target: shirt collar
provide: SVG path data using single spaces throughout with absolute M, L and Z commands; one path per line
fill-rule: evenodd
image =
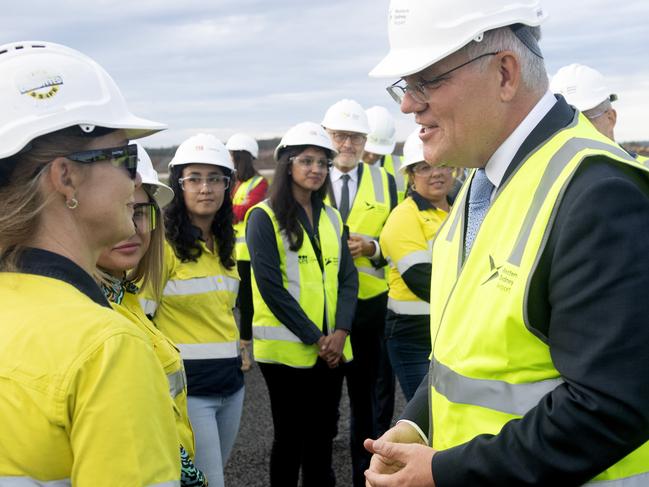
M 554 95 L 548 90 L 534 107 L 523 120 L 494 153 L 488 161 L 485 167 L 487 177 L 494 187 L 498 188 L 502 182 L 505 173 L 510 163 L 525 140 L 546 115 L 550 111 L 557 101 Z
M 357 182 L 358 180 L 358 173 L 360 162 L 355 168 L 346 173 L 344 173 L 334 166 L 331 170 L 331 181 L 334 182 L 339 180 L 343 174 L 349 175 L 352 181 Z
M 80 267 L 72 261 L 58 254 L 41 249 L 31 248 L 26 248 L 20 256 L 18 267 L 21 273 L 36 275 L 58 279 L 71 285 L 84 294 L 96 303 L 105 307 L 110 307 L 103 293 L 98 285 L 92 277 Z

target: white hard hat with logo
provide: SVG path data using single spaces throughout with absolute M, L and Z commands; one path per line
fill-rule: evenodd
M 366 114 L 368 119 L 370 129 L 364 149 L 366 151 L 376 154 L 385 155 L 392 154 L 396 145 L 396 132 L 394 118 L 386 108 L 381 106 L 374 106 L 366 110 Z
M 189 138 L 180 144 L 173 158 L 169 163 L 169 168 L 176 166 L 188 164 L 208 164 L 222 167 L 233 173 L 234 167 L 228 151 L 224 144 L 213 135 L 209 134 L 200 133 Z
M 275 161 L 279 160 L 282 150 L 291 146 L 313 146 L 322 148 L 329 152 L 330 157 L 334 156 L 337 152 L 334 148 L 331 139 L 328 134 L 321 125 L 313 122 L 302 122 L 290 128 L 282 138 L 274 153 Z
M 416 73 L 448 56 L 474 40 L 481 40 L 484 33 L 492 29 L 519 24 L 530 26 L 539 26 L 547 17 L 540 5 L 539 0 L 406 0 L 391 0 L 389 10 L 388 27 L 390 50 L 386 57 L 368 74 L 373 77 L 401 77 Z
M 423 150 L 423 143 L 419 136 L 420 130 L 418 126 L 407 138 L 403 147 L 403 156 L 399 170 L 405 174 L 407 167 L 414 165 L 425 160 Z
M 0 45 L 0 160 L 18 153 L 37 137 L 73 126 L 79 126 L 84 132 L 91 133 L 97 127 L 125 130 L 127 138 L 134 140 L 167 128 L 162 124 L 138 117 L 129 110 L 119 89 L 108 73 L 97 63 L 87 56 L 71 48 L 49 42 L 26 41 Z
M 140 143 L 136 143 L 138 151 L 137 171 L 141 177 L 143 185 L 148 186 L 148 192 L 155 200 L 159 208 L 163 208 L 173 200 L 174 194 L 173 190 L 168 186 L 160 182 L 158 174 L 154 168 L 150 157 L 145 149 Z
M 612 93 L 608 87 L 604 76 L 596 70 L 585 65 L 579 64 L 570 64 L 559 69 L 552 79 L 550 85 L 551 91 L 562 95 L 568 103 L 574 106 L 582 112 L 594 108 L 606 100 L 613 101 L 617 100 L 617 95 Z
M 365 134 L 369 133 L 370 129 L 366 113 L 359 103 L 350 99 L 342 99 L 329 107 L 325 114 L 322 124 L 325 128 L 332 130 L 354 132 Z
M 258 156 L 259 149 L 257 141 L 249 135 L 242 133 L 236 133 L 229 138 L 226 144 L 226 148 L 230 151 L 246 151 L 250 153 L 255 160 Z

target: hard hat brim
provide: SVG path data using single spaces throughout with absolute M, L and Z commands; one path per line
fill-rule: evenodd
M 159 182 L 157 183 L 143 183 L 143 184 L 153 188 L 152 195 L 156 203 L 160 209 L 165 207 L 172 201 L 174 197 L 174 193 L 172 189 L 164 183 Z

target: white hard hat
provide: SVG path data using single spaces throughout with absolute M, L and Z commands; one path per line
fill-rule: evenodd
M 355 132 L 365 134 L 369 133 L 370 129 L 367 117 L 362 107 L 358 102 L 348 99 L 342 99 L 329 107 L 325 114 L 322 124 L 325 128 L 332 130 Z
M 246 151 L 250 153 L 253 158 L 257 159 L 259 149 L 257 141 L 249 135 L 242 133 L 236 133 L 229 138 L 226 144 L 226 148 L 230 151 Z
M 366 110 L 366 114 L 368 119 L 370 129 L 365 146 L 365 151 L 376 154 L 385 155 L 392 154 L 396 145 L 396 132 L 394 119 L 390 113 L 385 107 L 379 106 L 374 106 Z
M 222 167 L 234 173 L 234 167 L 228 151 L 223 143 L 217 139 L 214 135 L 208 134 L 200 133 L 189 138 L 180 144 L 173 158 L 169 163 L 169 168 L 180 165 L 191 164 L 208 164 Z
M 142 184 L 150 186 L 149 192 L 156 202 L 159 208 L 163 208 L 173 200 L 174 192 L 170 187 L 159 181 L 158 173 L 154 168 L 150 157 L 144 148 L 140 143 L 136 143 L 138 151 L 137 171 L 140 175 L 142 180 Z
M 388 18 L 388 29 L 390 50 L 386 57 L 368 74 L 373 77 L 402 77 L 418 72 L 455 52 L 473 40 L 479 41 L 486 31 L 515 24 L 538 26 L 547 17 L 540 5 L 539 0 L 409 0 L 391 0 Z
M 587 66 L 579 64 L 570 64 L 559 69 L 552 79 L 550 85 L 551 91 L 562 95 L 568 103 L 574 106 L 582 112 L 594 108 L 598 105 L 606 100 L 613 101 L 617 100 L 617 95 L 612 93 L 606 83 L 604 76 L 596 70 Z
M 0 160 L 18 153 L 37 137 L 73 126 L 80 126 L 84 132 L 92 133 L 95 127 L 103 127 L 126 130 L 126 138 L 136 139 L 164 129 L 165 125 L 138 117 L 130 112 L 118 87 L 105 70 L 93 60 L 80 52 L 61 45 L 47 42 L 27 41 L 0 45 Z
M 423 149 L 423 143 L 419 136 L 420 130 L 418 126 L 407 138 L 403 147 L 403 156 L 399 170 L 403 173 L 405 173 L 407 167 L 414 165 L 425 160 Z
M 275 160 L 279 160 L 280 155 L 282 150 L 290 146 L 300 146 L 304 145 L 320 147 L 334 155 L 338 152 L 334 148 L 328 133 L 324 130 L 322 126 L 313 122 L 302 122 L 292 127 L 287 131 L 274 151 Z

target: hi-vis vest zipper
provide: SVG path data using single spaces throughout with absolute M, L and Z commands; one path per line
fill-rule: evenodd
M 378 242 L 380 233 L 391 210 L 387 173 L 381 168 L 373 166 L 365 165 L 361 179 L 346 223 L 349 227 L 350 235 L 358 235 Z M 368 257 L 358 257 L 353 259 L 359 274 L 359 299 L 369 299 L 387 291 L 386 267 L 375 268 Z
M 498 192 L 481 226 L 466 262 L 462 266 L 466 207 L 470 183 L 464 185 L 456 204 L 433 244 L 432 277 L 436 290 L 431 296 L 431 332 L 433 347 L 430 373 L 432 444 L 435 449 L 446 449 L 466 442 L 480 434 L 497 434 L 506 423 L 527 413 L 546 394 L 564 382 L 552 362 L 549 346 L 527 330 L 527 293 L 529 284 L 545 246 L 558 208 L 566 188 L 583 160 L 588 157 L 602 155 L 619 164 L 630 166 L 649 174 L 649 168 L 634 160 L 618 146 L 595 131 L 582 115 L 577 115 L 570 126 L 559 132 L 529 156 Z M 593 480 L 607 480 L 606 487 L 649 485 L 649 441 Z
M 242 220 L 234 225 L 235 234 L 236 236 L 235 253 L 237 261 L 250 261 L 250 257 L 245 238 L 245 220 Z M 251 178 L 241 183 L 238 188 L 233 198 L 233 204 L 238 205 L 243 204 L 246 200 L 250 192 L 255 188 L 263 181 L 263 176 L 256 175 Z
M 321 269 L 309 238 L 305 232 L 302 247 L 296 251 L 290 250 L 288 239 L 280 230 L 274 213 L 266 200 L 255 206 L 267 212 L 272 222 L 280 260 L 280 267 L 284 287 L 299 304 L 309 319 L 322 331 L 326 328 L 329 335 L 334 332 L 338 295 L 338 276 L 341 254 L 342 222 L 339 213 L 330 206 L 325 205 L 319 217 L 318 228 L 324 270 Z M 309 368 L 315 365 L 318 357 L 318 349 L 317 344 L 306 345 L 275 317 L 262 298 L 252 270 L 252 283 L 254 314 L 252 326 L 254 342 L 255 359 L 260 362 L 278 363 L 298 368 Z M 352 352 L 349 337 L 346 337 L 343 352 L 343 358 L 346 362 L 352 359 Z

